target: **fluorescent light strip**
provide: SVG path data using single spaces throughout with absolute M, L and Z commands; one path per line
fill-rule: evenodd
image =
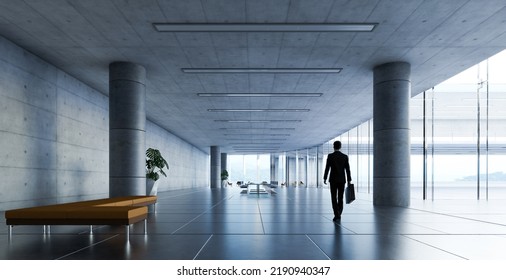
M 255 149 L 278 149 L 281 147 L 279 146 L 265 146 L 253 147 L 255 146 L 251 147 L 245 146 L 244 147 L 240 146 L 234 146 L 231 148 L 238 149 L 252 149 L 250 150 Z
M 234 149 L 235 152 L 248 153 L 260 153 L 265 152 L 263 153 L 271 152 L 275 152 L 281 150 L 279 149 Z
M 269 147 L 265 146 L 267 147 L 231 147 L 235 149 L 250 150 L 276 150 L 280 148 L 281 147 Z
M 226 139 L 226 141 L 247 141 L 251 142 L 264 141 L 283 141 L 288 139 L 286 138 L 275 138 L 271 139 L 267 138 L 256 139 L 248 138 L 246 139 Z
M 229 145 L 281 145 L 284 143 L 229 143 Z
M 307 109 L 208 109 L 209 112 L 308 112 L 311 110 Z
M 286 130 L 295 130 L 295 128 L 219 128 L 222 130 L 254 130 Z
M 278 149 L 281 147 L 279 146 L 232 146 L 233 149 Z
M 252 133 L 248 134 L 223 134 L 226 136 L 256 136 L 260 135 L 265 136 L 289 136 L 292 134 L 261 134 L 255 133 Z
M 301 122 L 301 120 L 215 120 L 215 122 L 219 122 L 236 123 L 263 123 L 280 122 Z
M 153 23 L 155 30 L 159 32 L 372 32 L 377 25 L 377 23 Z
M 285 146 L 285 144 L 284 143 L 275 145 L 273 145 L 269 143 L 259 143 L 261 144 L 253 143 L 240 143 L 240 145 L 236 145 L 232 147 L 236 147 L 251 148 L 260 148 L 273 147 L 280 148 L 281 146 Z
M 231 138 L 224 139 L 230 146 L 233 143 L 239 144 L 237 143 L 246 144 L 282 144 L 284 140 L 288 139 L 286 138 L 278 138 L 272 139 L 264 138 L 260 139 L 244 138 L 245 137 L 237 139 Z
M 324 94 L 322 93 L 198 93 L 198 96 L 203 97 L 320 97 Z
M 279 74 L 325 74 L 340 73 L 343 68 L 181 68 L 182 72 L 186 73 L 199 74 L 233 74 L 237 73 L 258 74 L 272 74 L 270 73 Z
M 281 148 L 279 147 L 232 147 L 233 149 L 238 150 L 277 150 Z
M 277 153 L 281 151 L 280 149 L 275 149 L 277 150 L 232 150 L 235 152 L 233 153 L 246 155 L 251 154 L 264 154 Z

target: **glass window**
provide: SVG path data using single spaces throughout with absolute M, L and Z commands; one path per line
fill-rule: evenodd
M 482 155 L 482 163 L 484 158 L 487 162 L 481 165 L 483 173 L 487 174 L 486 179 L 486 184 L 481 184 L 481 198 L 502 199 L 506 198 L 506 101 L 506 50 L 488 59 L 487 75 L 488 85 L 485 92 L 489 92 L 484 97 L 488 97 L 488 101 L 483 102 L 485 106 L 488 105 L 488 111 L 482 112 L 488 117 L 488 121 L 483 128 L 486 139 L 482 145 L 486 145 Z
M 227 163 L 229 171 L 229 181 L 232 182 L 242 181 L 245 182 L 253 182 L 257 183 L 264 182 L 270 182 L 270 154 L 256 154 L 254 155 L 228 155 Z
M 506 50 L 485 61 L 470 68 L 438 85 L 412 98 L 410 106 L 411 135 L 411 198 L 418 199 L 506 199 L 506 131 L 506 56 Z M 349 155 L 353 179 L 359 192 L 372 192 L 373 164 L 373 121 L 372 119 L 315 148 L 288 152 L 279 157 L 280 181 L 289 182 L 289 186 L 299 186 L 301 181 L 305 186 L 322 185 L 327 155 L 333 152 L 333 142 L 339 139 L 342 143 L 342 151 Z

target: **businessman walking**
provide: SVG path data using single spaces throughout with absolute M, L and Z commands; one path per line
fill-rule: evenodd
M 332 205 L 334 213 L 333 221 L 340 220 L 343 209 L 343 199 L 345 186 L 346 182 L 351 182 L 351 176 L 348 156 L 340 151 L 341 147 L 341 142 L 336 140 L 333 144 L 334 152 L 328 155 L 324 175 L 324 184 L 326 184 L 327 178 L 329 179 L 331 196 Z M 330 170 L 330 177 L 328 176 Z

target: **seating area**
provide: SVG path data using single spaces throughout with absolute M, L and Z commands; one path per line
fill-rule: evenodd
M 148 206 L 156 204 L 157 196 L 127 196 L 125 197 L 120 197 L 91 200 L 26 208 L 9 210 L 5 212 L 6 225 L 8 225 L 9 235 L 11 238 L 13 226 L 24 225 L 43 225 L 44 233 L 50 233 L 50 225 L 89 225 L 91 233 L 93 230 L 93 225 L 125 225 L 127 237 L 129 236 L 129 226 L 140 221 L 144 221 L 146 232 L 146 227 L 148 212 Z

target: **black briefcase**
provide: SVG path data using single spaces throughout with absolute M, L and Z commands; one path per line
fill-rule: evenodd
M 355 200 L 355 191 L 354 184 L 349 183 L 346 188 L 345 191 L 345 196 L 346 204 L 349 204 Z

